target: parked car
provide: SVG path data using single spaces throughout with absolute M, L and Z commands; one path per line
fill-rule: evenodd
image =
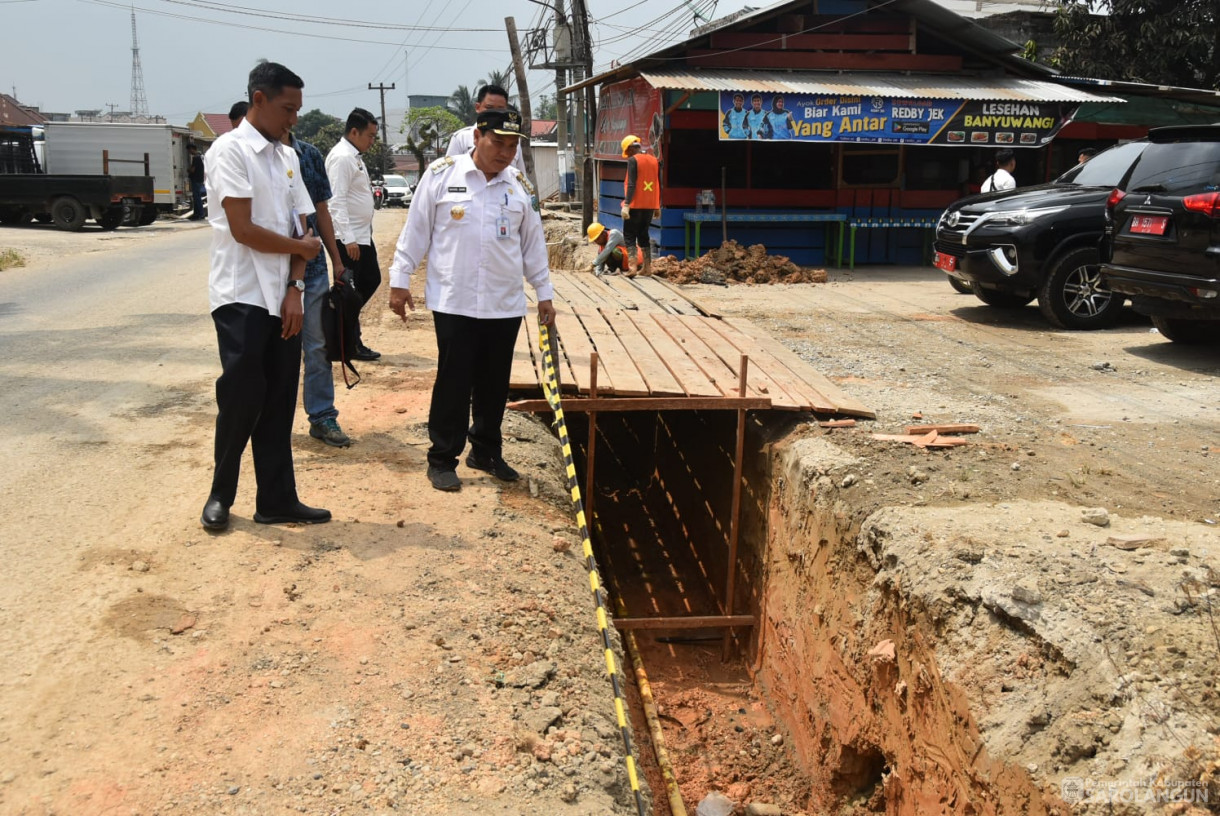
M 1162 335 L 1176 343 L 1220 343 L 1220 125 L 1159 127 L 1150 131 L 1148 148 L 1111 193 L 1106 206 L 1107 224 L 1101 248 L 1103 281 L 1114 291 L 1131 298 L 1134 310 L 1149 316 Z
M 385 196 L 384 205 L 409 207 L 413 196 L 413 189 L 408 183 L 405 177 L 398 175 L 388 174 L 383 177 L 383 184 Z
M 936 232 L 934 263 L 949 275 L 969 285 L 974 295 L 988 305 L 1000 308 L 1020 308 L 1037 299 L 1041 312 L 1053 326 L 1084 330 L 1110 327 L 1117 319 L 1125 299 L 1114 295 L 1100 280 L 1098 244 L 1104 230 L 1106 201 L 1111 191 L 1148 145 L 1143 141 L 1117 145 L 1070 169 L 1053 182 L 1037 186 L 971 196 L 957 201 L 942 214 Z

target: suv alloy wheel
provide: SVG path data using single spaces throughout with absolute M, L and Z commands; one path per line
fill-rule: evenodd
M 1093 247 L 1078 247 L 1062 255 L 1052 263 L 1040 289 L 1038 297 L 1040 311 L 1051 324 L 1060 328 L 1076 330 L 1091 330 L 1111 327 L 1118 321 L 1125 298 L 1112 292 L 1101 283 L 1099 251 Z

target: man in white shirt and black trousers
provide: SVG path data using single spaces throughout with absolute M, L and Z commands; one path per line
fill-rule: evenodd
M 531 184 L 511 164 L 521 138 L 522 116 L 514 109 L 486 109 L 478 115 L 473 147 L 468 153 L 435 161 L 424 171 L 416 189 L 409 217 L 399 238 L 390 272 L 390 308 L 405 321 L 406 307 L 415 308 L 409 289 L 411 275 L 427 254 L 426 305 L 433 313 L 438 349 L 438 370 L 432 393 L 429 420 L 428 479 L 437 490 L 456 491 L 462 486 L 455 469 L 468 437 L 472 447 L 466 465 L 489 473 L 503 481 L 515 481 L 520 475 L 503 460 L 501 425 L 506 405 L 515 340 L 527 308 L 522 278 L 537 292 L 539 323 L 553 326 L 555 314 L 544 231 Z
M 322 244 L 307 227 L 305 218 L 315 210 L 302 179 L 296 153 L 280 141 L 296 122 L 302 102 L 303 80 L 281 64 L 265 62 L 252 69 L 247 86 L 252 105 L 237 129 L 219 137 L 205 157 L 212 241 L 209 295 L 211 312 L 217 333 L 222 372 L 216 384 L 218 411 L 215 436 L 215 466 L 211 490 L 200 523 L 208 530 L 224 530 L 229 524 L 229 510 L 235 500 L 242 455 L 248 443 L 252 445 L 257 486 L 255 521 L 262 524 L 326 522 L 331 512 L 303 505 L 297 495 L 291 448 L 291 435 L 301 363 L 302 301 L 306 260 L 317 255 Z
M 345 267 L 352 269 L 355 287 L 367 304 L 381 283 L 381 275 L 372 233 L 374 202 L 371 183 L 361 155 L 370 149 L 378 134 L 378 121 L 369 111 L 356 107 L 348 116 L 345 126 L 345 136 L 336 143 L 327 156 L 325 165 L 333 196 L 328 205 Z M 357 326 L 357 344 L 353 358 L 366 361 L 377 360 L 382 355 L 366 346 Z

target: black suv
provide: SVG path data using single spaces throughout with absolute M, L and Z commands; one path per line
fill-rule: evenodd
M 1160 127 L 1149 132 L 1149 146 L 1111 193 L 1106 209 L 1107 225 L 1101 248 L 1103 280 L 1115 291 L 1131 298 L 1134 309 L 1151 317 L 1159 332 L 1171 341 L 1182 343 L 1220 342 L 1220 125 Z
M 1045 318 L 1055 326 L 1070 329 L 1096 329 L 1111 326 L 1117 319 L 1125 299 L 1100 284 L 1098 244 L 1104 230 L 1106 198 L 1146 147 L 1147 142 L 1132 142 L 1104 150 L 1086 163 L 1074 167 L 1049 184 L 971 196 L 955 202 L 942 214 L 936 232 L 934 264 L 968 286 L 983 303 L 1000 308 L 1019 308 L 1036 299 Z

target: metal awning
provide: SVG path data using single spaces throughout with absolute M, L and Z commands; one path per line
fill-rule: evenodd
M 696 92 L 746 92 L 925 99 L 993 100 L 1044 103 L 1126 102 L 1122 98 L 1096 94 L 1048 81 L 1005 77 L 971 77 L 936 75 L 903 75 L 857 72 L 843 74 L 812 71 L 763 71 L 736 69 L 722 70 L 709 69 L 642 70 L 639 74 L 655 88 Z

